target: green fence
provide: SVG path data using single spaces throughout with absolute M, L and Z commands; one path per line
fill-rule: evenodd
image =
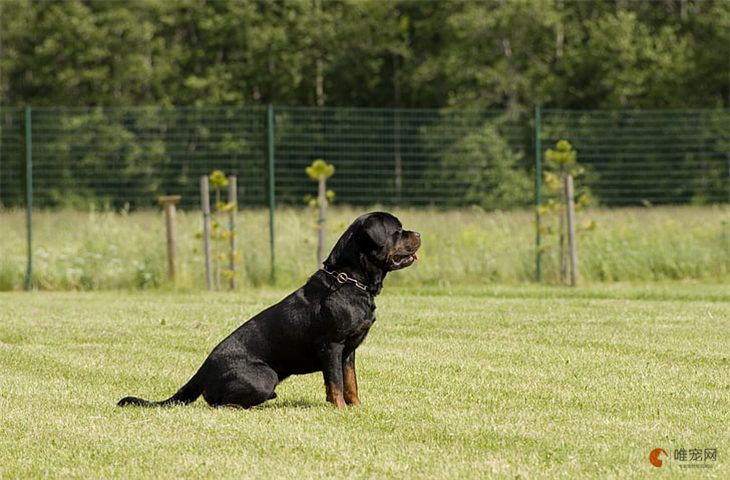
M 529 206 L 534 200 L 535 133 L 539 131 L 542 148 L 549 148 L 559 139 L 570 139 L 588 173 L 581 179 L 600 205 L 610 206 L 728 202 L 730 198 L 730 116 L 726 110 L 661 111 L 582 111 L 542 110 L 539 123 L 533 111 L 506 113 L 501 111 L 264 107 L 251 107 L 181 108 L 155 107 L 111 108 L 0 108 L 0 202 L 7 207 L 23 207 L 26 202 L 25 183 L 26 161 L 32 161 L 33 204 L 37 207 L 86 207 L 91 203 L 112 209 L 153 207 L 159 194 L 181 194 L 184 207 L 194 208 L 198 202 L 198 177 L 217 168 L 238 176 L 241 189 L 240 204 L 268 206 L 271 193 L 279 204 L 299 205 L 313 189 L 303 169 L 318 157 L 338 167 L 330 183 L 340 204 L 455 207 L 477 205 L 489 209 Z M 274 176 L 274 192 L 270 191 L 269 180 Z M 267 121 L 268 112 L 272 115 L 271 127 Z
M 227 109 L 153 108 L 105 109 L 99 108 L 31 108 L 30 127 L 32 137 L 33 189 L 34 205 L 38 207 L 84 207 L 91 203 L 112 208 L 145 208 L 155 204 L 157 196 L 163 194 L 182 194 L 189 207 L 199 199 L 196 189 L 199 176 L 216 169 L 237 173 L 248 204 L 259 204 L 265 199 L 265 186 L 261 179 L 266 177 L 265 158 L 265 108 Z M 23 193 L 22 182 L 24 167 L 24 137 L 18 133 L 25 127 L 27 111 L 2 109 L 3 142 L 0 154 L 0 201 L 7 206 L 22 205 Z
M 601 204 L 611 206 L 658 204 L 700 204 L 723 203 L 730 201 L 730 116 L 726 110 L 620 111 L 570 111 L 548 110 L 543 113 L 544 120 L 541 131 L 544 146 L 552 146 L 559 139 L 569 139 L 578 152 L 578 161 L 587 168 L 585 179 L 581 179 Z
M 266 152 L 273 146 L 276 201 L 296 205 L 312 190 L 303 170 L 315 157 L 336 164 L 338 174 L 330 181 L 340 203 L 455 207 L 475 204 L 487 208 L 505 208 L 529 205 L 533 199 L 535 117 L 531 111 L 510 115 L 497 111 L 462 111 L 273 107 L 273 135 L 268 136 L 267 107 L 221 108 L 33 108 L 29 120 L 24 109 L 0 109 L 0 202 L 7 207 L 25 205 L 26 122 L 32 135 L 33 201 L 36 207 L 84 206 L 90 203 L 112 207 L 151 207 L 159 194 L 182 194 L 186 207 L 197 204 L 197 177 L 217 168 L 238 176 L 242 190 L 240 202 L 245 205 L 267 205 L 270 170 Z M 543 110 L 538 128 L 545 149 L 563 137 L 571 141 L 588 171 L 584 181 L 600 204 L 611 206 L 646 204 L 714 203 L 730 201 L 728 142 L 730 120 L 727 111 L 571 111 Z

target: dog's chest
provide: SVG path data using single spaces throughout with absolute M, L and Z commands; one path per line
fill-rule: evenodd
M 341 331 L 341 336 L 347 339 L 354 339 L 364 337 L 375 322 L 375 316 L 371 310 L 356 312 L 349 311 L 350 315 L 344 315 L 337 320 L 337 330 Z
M 324 317 L 325 323 L 331 325 L 332 330 L 338 332 L 338 336 L 343 339 L 350 339 L 364 336 L 368 331 L 375 321 L 375 306 L 371 299 L 364 299 L 357 297 L 353 298 L 345 296 L 336 295 L 331 297 L 323 303 L 323 307 L 320 313 Z
M 367 333 L 375 321 L 375 315 L 371 314 L 357 325 L 353 333 L 353 336 L 361 336 Z

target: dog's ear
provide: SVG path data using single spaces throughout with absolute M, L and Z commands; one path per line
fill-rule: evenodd
M 376 252 L 376 257 L 382 251 L 386 240 L 384 227 L 381 221 L 372 214 L 368 214 L 357 218 L 342 235 L 330 253 L 324 264 L 331 268 L 335 266 L 342 266 L 348 264 L 355 264 L 359 262 L 361 253 L 369 253 Z
M 388 233 L 383 219 L 375 215 L 371 215 L 365 219 L 357 233 L 357 240 L 363 249 L 368 251 L 379 250 L 383 249 L 386 245 L 388 240 Z

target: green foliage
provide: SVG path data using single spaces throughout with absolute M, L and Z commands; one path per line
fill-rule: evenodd
M 693 49 L 690 37 L 681 33 L 682 22 L 664 22 L 653 25 L 640 17 L 638 12 L 619 10 L 615 13 L 607 13 L 585 25 L 585 51 L 575 49 L 568 52 L 565 60 L 575 65 L 576 72 L 585 82 L 581 91 L 576 92 L 578 97 L 592 103 L 595 108 L 661 107 L 692 104 L 682 102 L 676 89 L 690 93 L 686 82 L 693 60 L 689 57 Z
M 223 172 L 219 170 L 215 170 L 208 176 L 212 186 L 216 189 L 221 189 L 221 188 L 229 185 L 228 179 Z
M 542 196 L 548 201 L 538 207 L 538 212 L 542 214 L 552 214 L 562 210 L 566 201 L 563 197 L 565 176 L 570 174 L 575 179 L 585 173 L 585 169 L 577 163 L 577 153 L 569 142 L 565 140 L 561 140 L 556 143 L 556 149 L 547 149 L 545 153 L 546 164 L 543 173 L 543 185 L 548 189 Z M 579 211 L 592 204 L 592 196 L 588 187 L 576 185 L 575 199 L 574 199 L 576 211 Z M 552 233 L 549 227 L 544 232 Z
M 313 207 L 317 207 L 319 202 L 317 197 L 312 196 L 311 194 L 304 195 L 304 201 L 308 206 Z M 327 205 L 331 205 L 334 201 L 335 197 L 335 193 L 332 189 L 327 189 L 325 193 L 325 197 L 326 199 Z
M 446 183 L 464 192 L 464 198 L 473 203 L 489 209 L 511 206 L 527 206 L 531 200 L 532 182 L 524 166 L 524 156 L 522 152 L 513 149 L 499 131 L 497 122 L 485 122 L 473 131 L 469 132 L 447 144 L 435 143 L 431 145 L 432 155 L 438 162 L 435 166 L 430 168 L 426 175 L 427 179 L 440 183 Z M 426 133 L 426 142 L 430 141 Z
M 724 1 L 636 2 L 580 2 L 484 1 L 432 2 L 362 0 L 262 2 L 222 0 L 211 2 L 152 0 L 125 2 L 67 0 L 59 2 L 0 1 L 0 105 L 249 105 L 254 104 L 504 108 L 514 111 L 538 103 L 551 108 L 629 108 L 726 107 L 730 3 Z
M 573 198 L 567 198 L 567 179 L 573 180 L 584 173 L 584 168 L 577 163 L 577 153 L 568 140 L 558 140 L 555 150 L 547 149 L 545 153 L 546 167 L 544 174 L 544 184 L 547 188 L 543 196 L 543 204 L 536 207 L 539 215 L 538 231 L 542 234 L 557 235 L 558 259 L 558 267 L 562 283 L 568 283 L 568 262 L 570 257 L 567 244 L 571 235 L 568 224 L 570 201 L 573 201 L 573 214 L 581 211 L 591 203 L 590 191 L 583 187 L 583 193 L 573 182 Z M 575 233 L 594 231 L 597 225 L 594 220 L 589 220 L 574 226 Z M 549 243 L 543 243 L 539 248 L 539 254 L 546 253 L 555 246 Z M 557 221 L 551 221 L 546 216 L 557 217 Z
M 323 159 L 315 159 L 310 166 L 306 167 L 305 172 L 310 179 L 317 181 L 325 181 L 324 187 L 325 187 L 324 196 L 323 200 L 318 193 L 318 197 L 315 197 L 310 194 L 304 195 L 304 200 L 307 205 L 311 207 L 315 207 L 319 206 L 320 201 L 324 201 L 326 206 L 330 205 L 334 202 L 335 192 L 330 189 L 326 189 L 326 180 L 334 174 L 336 168 L 331 164 L 327 164 Z
M 213 187 L 216 200 L 214 209 L 211 220 L 210 238 L 212 242 L 211 251 L 214 282 L 216 290 L 221 290 L 221 275 L 225 280 L 230 280 L 238 277 L 236 269 L 224 268 L 223 265 L 230 265 L 232 260 L 234 264 L 240 260 L 240 256 L 238 252 L 229 248 L 226 250 L 231 239 L 237 233 L 229 226 L 223 226 L 221 218 L 222 214 L 237 210 L 237 201 L 227 202 L 222 201 L 222 188 L 229 186 L 229 180 L 223 171 L 219 170 L 215 170 L 209 176 L 210 183 Z
M 320 159 L 315 159 L 312 164 L 305 169 L 307 174 L 309 178 L 313 180 L 328 179 L 333 175 L 335 171 L 335 167 L 331 164 L 327 164 L 324 160 Z
M 568 166 L 575 165 L 576 163 L 577 153 L 569 142 L 565 140 L 561 140 L 557 142 L 555 150 L 549 149 L 546 150 L 546 159 L 548 164 L 560 170 L 566 170 Z
M 326 181 L 335 173 L 335 166 L 326 163 L 323 159 L 317 159 L 313 161 L 312 165 L 306 168 L 306 172 L 309 178 L 318 182 L 318 194 L 316 200 L 309 200 L 309 206 L 318 206 L 318 216 L 317 220 L 318 238 L 318 244 L 316 252 L 317 264 L 319 265 L 325 258 L 326 253 L 325 249 L 326 235 L 326 212 L 327 206 L 331 203 L 334 198 L 334 192 L 326 190 Z

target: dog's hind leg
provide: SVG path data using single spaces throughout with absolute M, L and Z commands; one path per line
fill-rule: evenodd
M 213 406 L 222 406 L 227 407 L 236 406 L 244 408 L 249 408 L 276 397 L 274 391 L 279 381 L 277 373 L 267 366 L 257 366 L 254 368 L 246 368 L 245 375 L 239 375 L 227 381 L 222 388 L 216 398 L 209 398 L 209 403 Z

